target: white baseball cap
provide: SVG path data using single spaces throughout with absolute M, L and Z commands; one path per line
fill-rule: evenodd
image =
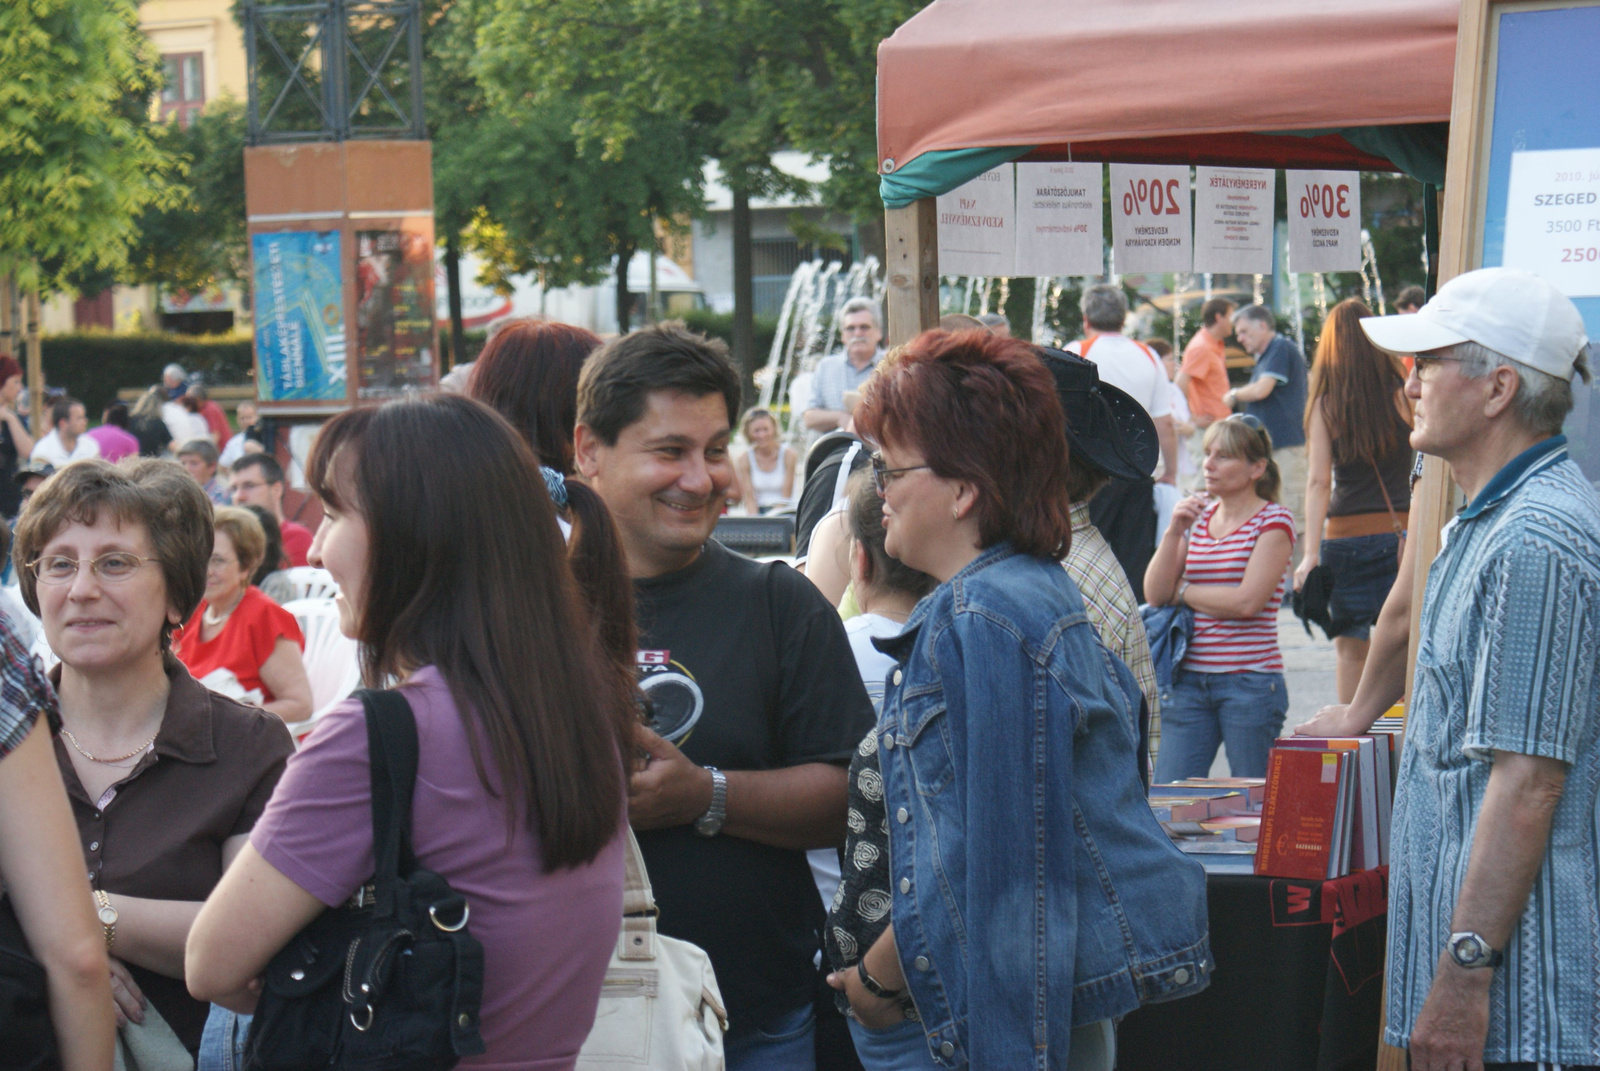
M 1564 381 L 1572 378 L 1576 358 L 1589 346 L 1584 321 L 1571 300 L 1539 276 L 1519 269 L 1496 267 L 1467 272 L 1448 281 L 1417 313 L 1364 318 L 1359 322 L 1371 341 L 1379 348 L 1395 354 L 1417 354 L 1470 341 Z

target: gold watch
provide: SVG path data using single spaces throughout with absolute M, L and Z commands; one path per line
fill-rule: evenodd
M 116 933 L 116 926 L 119 916 L 117 911 L 111 903 L 109 896 L 104 890 L 95 889 L 93 894 L 97 907 L 97 915 L 103 928 L 107 951 L 111 950 L 114 944 Z

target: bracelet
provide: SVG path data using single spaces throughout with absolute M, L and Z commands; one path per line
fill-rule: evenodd
M 96 913 L 102 926 L 107 952 L 111 951 L 114 945 L 116 934 L 116 924 L 118 920 L 118 913 L 112 905 L 108 895 L 104 890 L 96 889 L 91 892 L 97 906 Z
M 881 999 L 898 999 L 904 991 L 888 989 L 871 977 L 865 968 L 864 956 L 857 964 L 857 974 L 864 988 L 873 995 Z

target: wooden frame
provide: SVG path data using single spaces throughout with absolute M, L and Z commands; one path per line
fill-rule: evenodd
M 928 196 L 906 207 L 886 210 L 886 263 L 887 345 L 893 347 L 904 343 L 922 331 L 936 327 L 939 319 L 939 286 L 936 200 Z

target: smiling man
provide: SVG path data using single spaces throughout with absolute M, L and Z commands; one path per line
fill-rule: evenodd
M 740 398 L 740 383 L 722 345 L 666 323 L 616 339 L 588 359 L 579 381 L 575 460 L 582 475 L 604 500 L 616 523 L 638 599 L 640 677 L 654 730 L 640 726 L 628 804 L 661 912 L 660 932 L 698 944 L 710 955 L 732 1024 L 726 1043 L 728 1071 L 814 1069 L 812 1008 L 823 907 L 811 879 L 805 850 L 842 844 L 846 817 L 846 764 L 874 718 L 836 611 L 802 575 L 779 563 L 756 563 L 710 540 L 734 476 L 728 446 Z

